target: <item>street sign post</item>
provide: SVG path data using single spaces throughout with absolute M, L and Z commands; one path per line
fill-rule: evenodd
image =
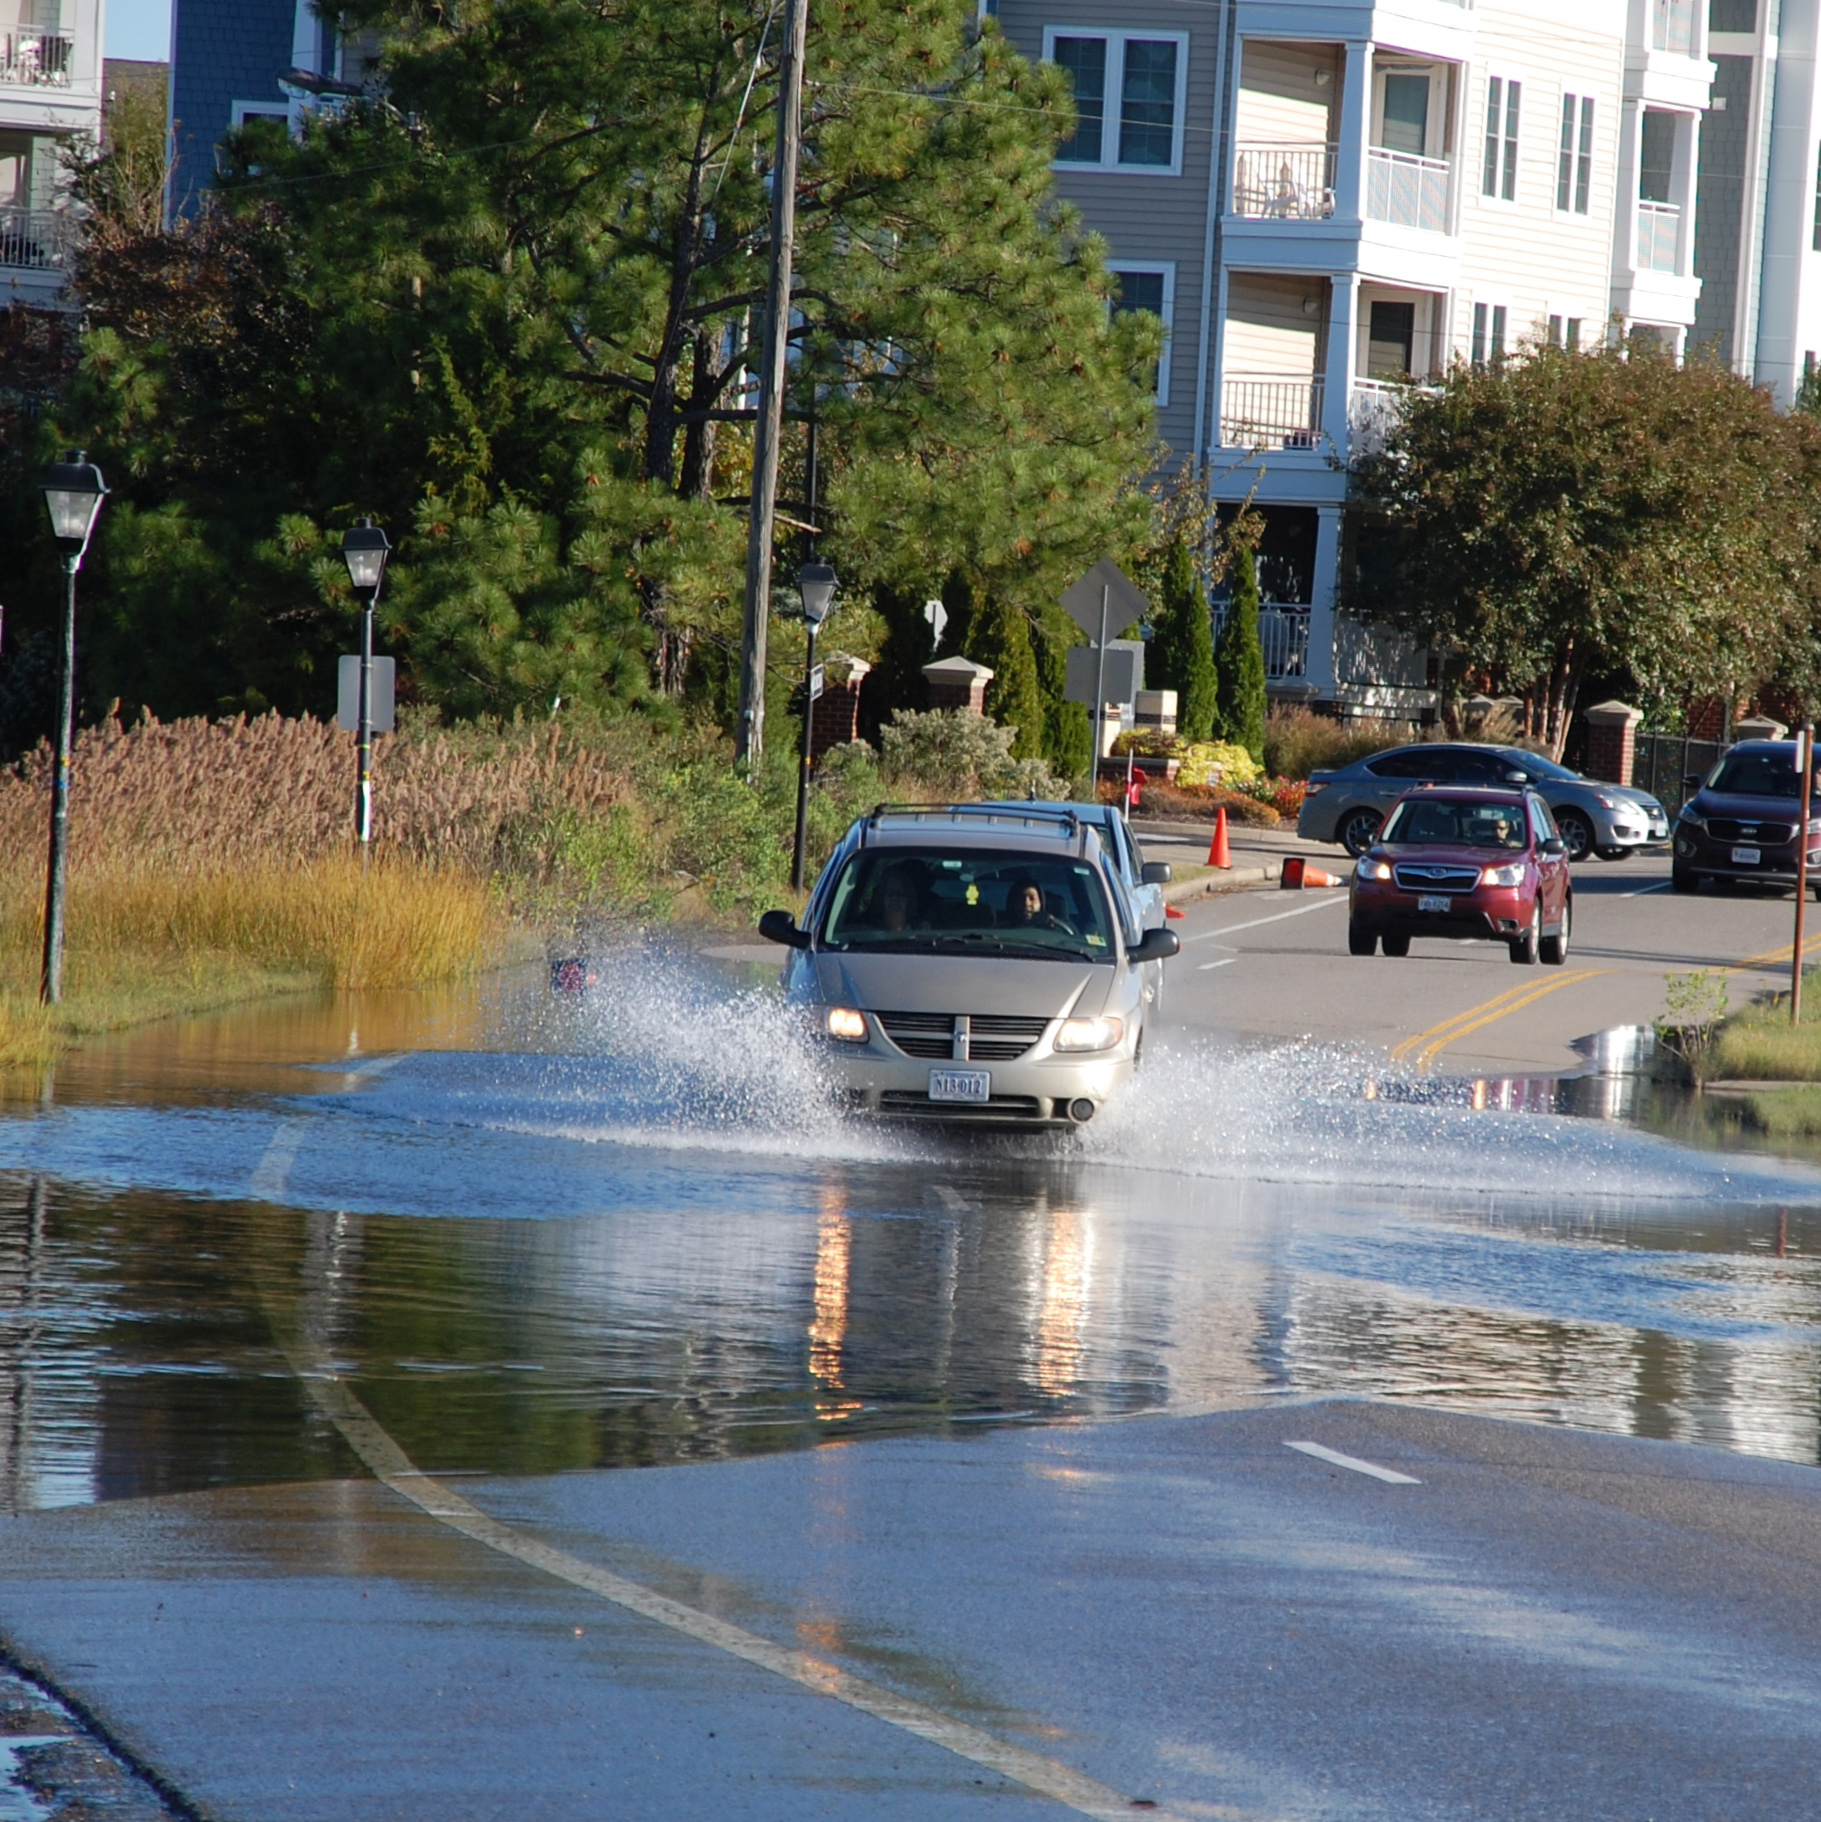
M 370 661 L 370 731 L 375 734 L 393 732 L 395 725 L 395 659 L 376 655 Z M 338 726 L 345 731 L 358 732 L 361 656 L 340 655 L 338 666 Z
M 1094 705 L 1094 777 L 1104 748 L 1105 670 L 1109 632 L 1147 617 L 1152 607 L 1145 595 L 1110 558 L 1103 558 L 1059 597 L 1062 606 L 1089 637 L 1098 653 L 1096 691 Z
M 818 662 L 810 670 L 808 680 L 808 701 L 813 702 L 823 696 L 825 684 L 825 666 Z

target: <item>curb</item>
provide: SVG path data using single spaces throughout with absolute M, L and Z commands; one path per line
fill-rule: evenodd
M 1281 877 L 1281 861 L 1269 864 L 1241 866 L 1217 871 L 1196 879 L 1168 884 L 1162 888 L 1164 903 L 1177 905 L 1239 886 L 1274 882 Z

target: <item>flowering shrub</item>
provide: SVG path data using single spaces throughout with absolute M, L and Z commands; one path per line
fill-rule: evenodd
M 1300 779 L 1261 777 L 1251 783 L 1237 787 L 1262 802 L 1268 804 L 1284 818 L 1291 819 L 1298 817 L 1307 792 L 1307 782 Z

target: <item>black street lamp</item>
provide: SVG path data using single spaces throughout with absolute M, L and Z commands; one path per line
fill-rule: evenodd
M 809 562 L 799 570 L 798 585 L 808 635 L 807 644 L 802 735 L 799 771 L 792 877 L 793 889 L 801 891 L 804 885 L 806 836 L 807 793 L 811 758 L 814 703 L 820 693 L 816 652 L 819 629 L 831 610 L 837 585 L 836 571 L 829 565 Z
M 75 451 L 48 471 L 43 488 L 55 538 L 66 571 L 57 750 L 52 785 L 52 808 L 40 998 L 47 1005 L 60 1001 L 63 946 L 69 791 L 73 737 L 76 577 L 107 490 L 99 468 L 87 461 L 86 451 Z
M 357 720 L 358 778 L 356 808 L 357 838 L 364 870 L 370 851 L 372 816 L 371 759 L 372 745 L 372 711 L 371 678 L 374 612 L 391 547 L 384 532 L 368 517 L 344 533 L 341 549 L 354 591 L 363 601 Z

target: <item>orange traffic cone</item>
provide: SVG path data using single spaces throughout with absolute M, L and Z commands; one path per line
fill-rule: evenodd
M 1305 863 L 1302 872 L 1302 884 L 1312 887 L 1340 887 L 1348 883 L 1345 879 L 1330 873 L 1311 864 Z
M 1305 860 L 1300 856 L 1291 855 L 1284 859 L 1280 879 L 1280 889 L 1301 889 L 1305 882 Z
M 1228 815 L 1226 806 L 1218 807 L 1207 863 L 1211 868 L 1230 869 L 1232 864 L 1230 856 L 1228 832 Z

